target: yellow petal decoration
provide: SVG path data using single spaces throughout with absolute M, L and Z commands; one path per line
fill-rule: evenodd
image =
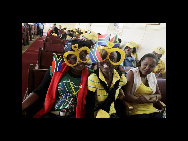
M 108 47 L 111 48 L 114 46 L 114 43 L 110 42 L 108 42 Z

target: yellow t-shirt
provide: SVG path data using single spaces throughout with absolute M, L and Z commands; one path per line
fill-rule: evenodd
M 165 69 L 165 63 L 160 59 L 157 66 L 155 68 L 153 72 L 154 73 L 156 74 L 161 73 L 163 74 Z
M 153 103 L 142 103 L 144 104 L 131 103 L 132 107 L 133 105 L 133 110 L 131 111 L 131 115 L 142 114 L 149 114 L 154 112 L 158 112 L 154 106 L 153 108 Z M 139 87 L 136 91 L 134 95 L 137 96 L 146 95 L 150 95 L 152 94 L 152 90 L 151 88 L 144 85 L 142 81 L 141 82 L 141 83 Z
M 96 92 L 96 103 L 95 101 L 96 105 L 94 106 L 98 106 L 98 104 L 99 104 L 105 100 L 108 96 L 108 94 L 100 83 L 100 81 L 95 73 L 92 73 L 88 78 L 88 90 L 95 92 Z M 115 98 L 116 100 L 117 98 L 119 93 L 119 89 L 127 83 L 127 81 L 126 77 L 122 74 L 121 79 L 117 71 L 114 68 L 113 80 L 111 84 L 110 89 L 113 88 L 114 85 L 116 81 L 118 81 L 120 78 L 119 87 L 116 91 Z M 116 111 L 114 107 L 114 103 L 113 101 L 110 107 L 109 115 L 114 114 L 112 113 L 116 113 Z M 104 76 L 99 68 L 99 78 L 107 84 L 108 87 L 107 81 L 106 83 Z

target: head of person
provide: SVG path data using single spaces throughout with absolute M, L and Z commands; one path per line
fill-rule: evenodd
M 146 54 L 140 59 L 140 60 L 138 64 L 139 69 L 142 74 L 143 75 L 145 76 L 149 74 L 154 70 L 157 65 L 159 61 L 159 59 L 154 54 L 150 53 Z
M 109 55 L 109 59 L 106 59 L 105 61 L 101 61 L 100 63 L 100 67 L 101 71 L 105 73 L 106 71 L 106 73 L 110 72 L 114 72 L 113 71 L 115 67 L 116 66 L 112 64 L 109 60 L 110 58 L 111 61 L 116 62 L 117 62 L 117 53 L 115 52 L 111 52 Z M 101 55 L 102 59 L 105 59 L 107 57 L 108 53 L 107 51 L 102 49 Z
M 100 45 L 99 53 L 101 57 L 100 66 L 101 71 L 104 72 L 108 73 L 109 72 L 113 72 L 113 71 L 116 66 L 117 65 L 121 64 L 123 61 L 125 57 L 125 56 L 124 52 L 121 49 L 117 48 L 113 48 L 114 44 L 114 43 L 109 42 L 107 46 L 107 47 L 102 46 L 102 48 Z M 122 59 L 118 59 L 118 53 L 119 53 L 121 57 L 120 58 Z
M 66 31 L 66 34 L 70 34 L 71 33 L 71 29 L 69 27 Z
M 160 59 L 162 56 L 163 54 L 164 56 L 165 50 L 163 47 L 159 46 L 155 48 L 152 53 L 158 57 L 156 58 Z
M 59 25 L 59 29 L 61 29 L 61 25 Z
M 132 50 L 133 52 L 134 42 L 130 41 L 128 43 L 127 41 L 125 48 L 125 53 L 128 55 L 126 56 L 131 56 Z
M 86 62 L 83 62 L 88 60 L 89 53 L 88 51 L 91 47 L 91 43 L 90 45 L 88 42 L 80 40 L 81 39 L 73 39 L 75 40 L 70 40 L 65 43 L 65 53 L 67 53 L 63 55 L 65 55 L 64 57 L 64 61 L 66 58 L 66 61 L 65 62 L 75 70 L 79 71 L 83 70 L 86 64 Z M 84 49 L 82 48 L 86 47 L 89 49 Z M 75 47 L 76 49 L 73 48 Z
M 65 26 L 63 26 L 63 29 L 66 30 L 68 28 Z
M 97 33 L 96 33 L 93 31 L 88 31 L 88 33 L 84 33 L 83 36 L 82 40 L 84 40 L 90 43 L 93 48 L 94 46 L 98 41 L 98 37 Z

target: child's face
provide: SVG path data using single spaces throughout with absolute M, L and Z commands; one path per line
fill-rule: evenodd
M 131 54 L 133 50 L 134 49 L 127 46 L 125 47 L 125 51 L 127 55 L 131 55 Z

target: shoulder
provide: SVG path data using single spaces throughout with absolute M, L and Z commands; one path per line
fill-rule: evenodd
M 132 60 L 135 60 L 135 57 L 131 55 L 132 56 Z
M 117 73 L 119 75 L 120 81 L 120 85 L 125 85 L 127 82 L 127 80 L 124 74 L 123 75 L 121 71 L 118 71 L 114 69 L 115 76 L 117 77 Z
M 133 68 L 128 71 L 129 73 L 130 71 L 134 73 L 139 73 L 139 68 L 137 67 L 135 68 Z
M 134 82 L 134 73 L 132 68 L 131 71 L 130 69 L 126 76 L 127 82 Z
M 97 79 L 97 75 L 95 73 L 91 73 L 88 78 L 88 79 L 95 80 Z
M 153 80 L 156 84 L 157 82 L 157 80 L 155 75 L 152 71 L 151 73 L 147 75 L 147 77 L 148 81 L 152 82 Z
M 159 62 L 160 64 L 164 64 L 165 66 L 165 64 L 160 58 Z
M 125 75 L 122 75 L 120 79 L 120 84 L 121 86 L 126 85 L 127 81 L 127 77 L 126 79 Z
M 99 83 L 100 82 L 96 74 L 95 73 L 91 73 L 88 78 L 88 85 L 96 85 L 93 83 Z
M 134 72 L 131 68 L 131 70 L 128 71 L 130 72 L 128 72 L 126 77 L 134 77 Z

